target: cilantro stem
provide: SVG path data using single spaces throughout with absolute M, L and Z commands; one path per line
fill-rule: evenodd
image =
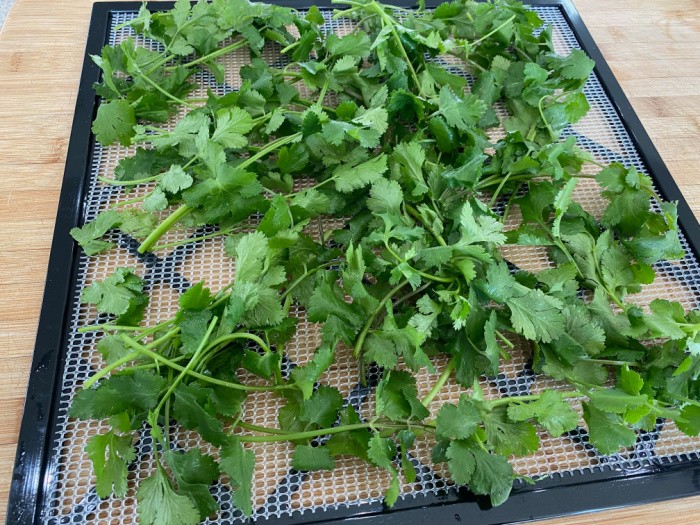
M 103 183 L 115 186 L 133 186 L 147 183 L 155 181 L 161 178 L 163 174 L 160 174 L 140 179 L 123 181 L 118 180 L 114 179 L 109 179 L 105 177 L 99 176 L 98 180 Z
M 173 321 L 169 320 L 151 327 L 145 326 L 136 326 L 114 325 L 109 324 L 93 325 L 88 325 L 77 329 L 77 333 L 85 333 L 95 331 L 124 331 L 143 332 L 148 331 L 156 327 L 160 328 L 169 324 Z
M 240 339 L 244 339 L 251 340 L 258 344 L 264 351 L 265 353 L 269 353 L 272 351 L 268 345 L 259 337 L 254 334 L 246 332 L 238 332 L 221 336 L 213 341 L 206 347 L 205 352 L 221 344 Z
M 275 428 L 261 426 L 245 422 L 245 421 L 240 420 L 236 422 L 235 426 L 239 427 L 243 429 L 258 432 L 270 434 L 281 435 L 288 435 L 293 432 Z
M 525 402 L 536 401 L 540 398 L 542 394 L 534 394 L 536 395 L 513 396 L 487 401 L 490 407 L 492 408 L 513 403 L 521 403 Z M 556 391 L 564 398 L 573 398 L 582 397 L 583 394 L 577 390 L 572 391 Z
M 197 372 L 189 369 L 186 373 L 190 376 L 204 382 L 219 386 L 236 390 L 259 392 L 279 390 L 293 388 L 293 385 L 261 386 L 245 385 L 217 379 Z M 121 338 L 128 346 L 160 363 L 173 369 L 182 372 L 186 370 L 186 368 L 167 358 L 141 345 L 134 340 L 123 334 Z
M 266 428 L 262 431 L 273 435 L 253 436 L 246 436 L 236 435 L 236 439 L 241 442 L 257 443 L 274 442 L 294 441 L 310 439 L 315 437 L 363 429 L 390 430 L 401 430 L 405 429 L 407 425 L 389 423 L 385 424 L 369 423 L 359 423 L 326 428 L 319 429 L 300 432 L 286 433 L 282 434 L 279 429 L 270 429 Z M 435 430 L 432 426 L 417 424 L 413 426 L 432 432 Z
M 207 330 L 204 335 L 201 342 L 188 363 L 172 383 L 155 409 L 155 413 L 159 414 L 164 404 L 174 391 L 179 384 L 193 367 L 194 367 L 198 360 L 200 354 L 202 353 L 211 334 L 218 321 L 218 317 L 214 316 L 212 319 Z
M 322 269 L 339 264 L 340 261 L 335 260 L 333 261 L 329 261 L 318 266 L 308 270 L 289 285 L 281 295 L 281 299 L 284 300 L 304 279 Z
M 487 34 L 482 36 L 478 39 L 470 43 L 472 46 L 477 44 L 483 41 L 489 37 L 496 33 L 504 27 L 515 19 L 516 15 L 512 15 L 511 17 L 502 23 Z
M 398 24 L 394 18 L 386 13 L 383 6 L 374 1 L 366 7 L 370 5 L 380 18 L 382 28 L 389 25 L 391 33 L 396 45 L 403 57 L 408 68 L 415 86 L 418 91 L 419 95 L 422 95 L 421 84 L 411 61 L 407 53 L 396 28 Z M 354 2 L 347 2 L 352 6 Z
M 126 206 L 126 205 L 133 204 L 144 201 L 146 199 L 152 194 L 152 190 L 143 195 L 135 198 L 129 199 L 125 201 L 116 202 L 110 205 L 110 208 L 113 209 Z
M 139 73 L 141 73 L 141 78 L 147 83 L 163 94 L 165 96 L 173 101 L 191 109 L 196 108 L 193 105 L 173 95 L 159 85 L 138 69 Z
M 422 404 L 427 407 L 434 399 L 445 384 L 446 383 L 455 367 L 455 358 L 451 357 L 433 387 L 427 395 L 422 399 Z
M 455 281 L 455 278 L 448 278 L 436 276 L 423 272 L 412 267 L 412 269 L 422 277 L 426 279 L 431 280 L 437 282 L 447 283 L 451 283 Z M 384 243 L 387 250 L 398 262 L 400 264 L 408 261 L 400 257 L 389 245 L 385 239 Z
M 137 249 L 138 253 L 142 254 L 150 250 L 153 245 L 176 223 L 182 218 L 192 211 L 192 209 L 188 204 L 183 204 L 163 221 L 159 225 L 159 226 L 150 233 Z
M 164 69 L 169 70 L 173 70 L 179 67 L 185 67 L 187 68 L 218 57 L 240 48 L 247 46 L 248 42 L 245 40 L 239 40 L 227 46 L 220 48 L 215 51 L 179 66 L 171 66 Z
M 499 338 L 505 344 L 512 350 L 515 346 L 511 341 L 502 334 L 499 330 L 495 330 L 495 333 Z
M 447 244 L 443 237 L 438 233 L 433 230 L 432 226 L 426 223 L 423 218 L 417 210 L 409 204 L 405 204 L 405 207 L 409 214 L 411 215 L 428 229 L 428 230 L 438 242 L 443 247 L 447 246 Z
M 137 358 L 139 354 L 137 350 L 104 367 L 98 371 L 83 383 L 83 388 L 88 389 L 99 380 L 111 373 L 112 371 Z M 177 328 L 172 330 L 160 338 L 150 343 L 144 348 L 153 348 L 170 338 L 180 330 Z
M 157 245 L 153 247 L 153 250 L 156 251 L 163 249 L 175 247 L 195 242 L 197 242 L 225 235 L 238 230 L 239 229 L 235 227 L 231 227 L 226 229 L 195 237 L 191 237 L 184 239 L 167 243 L 162 243 Z
M 104 367 L 98 371 L 93 375 L 86 380 L 83 384 L 83 389 L 88 389 L 98 381 L 109 374 L 110 372 L 131 361 L 139 357 L 139 352 L 133 352 Z
M 635 364 L 637 363 L 624 361 L 614 360 L 598 359 L 592 358 L 585 358 L 584 361 L 594 363 L 613 366 L 625 366 L 635 367 L 639 365 Z
M 388 301 L 399 291 L 409 283 L 406 279 L 393 288 L 381 299 L 379 304 L 373 311 L 365 324 L 356 341 L 354 351 L 354 356 L 357 360 L 362 353 L 362 349 L 365 339 L 375 320 L 384 307 L 387 301 Z

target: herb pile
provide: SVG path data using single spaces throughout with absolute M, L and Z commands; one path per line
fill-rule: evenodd
M 514 2 L 480 3 L 458 0 L 432 10 L 395 8 L 370 0 L 348 0 L 334 16 L 355 19 L 356 27 L 347 35 L 326 34 L 318 8 L 303 12 L 240 0 L 178 1 L 172 11 L 151 13 L 144 7 L 129 25 L 140 34 L 163 44 L 159 51 L 147 50 L 128 39 L 94 57 L 104 76 L 96 89 L 102 100 L 92 129 L 101 144 L 140 145 L 133 155 L 121 160 L 108 184 L 149 189 L 126 206 L 106 211 L 72 234 L 89 256 L 114 247 L 103 235 L 115 228 L 142 239 L 141 253 L 197 239 L 157 244 L 173 226 L 213 225 L 225 239 L 225 252 L 236 261 L 235 279 L 217 292 L 199 283 L 180 295 L 177 315 L 154 326 L 140 326 L 148 300 L 142 280 L 126 267 L 84 289 L 83 300 L 109 316 L 109 323 L 80 329 L 105 332 L 97 347 L 107 362 L 73 398 L 72 417 L 109 420 L 111 431 L 91 437 L 86 450 L 93 462 L 99 497 L 126 496 L 128 465 L 135 460 L 133 434 L 146 422 L 154 441 L 155 473 L 137 486 L 138 511 L 142 523 L 194 525 L 218 510 L 208 486 L 226 475 L 236 507 L 250 516 L 255 455 L 248 443 L 288 441 L 295 445 L 291 463 L 299 471 L 334 469 L 337 457 L 353 455 L 391 473 L 385 504 L 395 504 L 402 481 L 413 483 L 417 474 L 408 456 L 418 436 L 434 438 L 433 463 L 446 463 L 453 480 L 498 505 L 507 499 L 516 476 L 508 457 L 529 455 L 539 448 L 538 428 L 556 437 L 578 426 L 579 416 L 566 399 L 579 398 L 592 445 L 603 455 L 634 445 L 637 429 L 652 429 L 658 418 L 669 418 L 691 436 L 700 432 L 700 314 L 659 298 L 643 309 L 628 299 L 655 279 L 654 262 L 683 257 L 676 222 L 676 207 L 656 196 L 649 177 L 621 164 L 601 165 L 597 176 L 583 173 L 585 163 L 597 163 L 561 132 L 589 111 L 582 89 L 595 64 L 581 51 L 558 57 L 553 50 L 551 33 L 533 12 Z M 519 397 L 485 399 L 478 380 L 496 374 L 518 337 L 531 345 L 533 369 L 570 387 Z M 381 372 L 373 400 L 377 412 L 361 417 L 323 377 L 340 345 L 352 349 L 363 382 L 370 367 Z M 322 340 L 308 363 L 283 374 L 282 356 L 299 323 L 292 306 L 321 327 Z M 263 428 L 241 419 L 247 395 L 263 391 L 283 398 L 278 428 Z M 552 265 L 534 274 L 509 265 L 499 250 L 508 245 L 543 246 Z M 220 83 L 239 73 L 241 88 L 222 96 L 192 97 L 194 73 L 202 70 Z M 572 199 L 582 177 L 598 181 L 606 211 L 596 218 Z M 169 441 L 172 421 L 220 449 L 218 460 L 196 448 L 182 452 Z M 415 373 L 446 363 L 428 396 L 419 399 Z M 458 402 L 437 407 L 430 404 L 451 377 L 465 389 Z M 243 48 L 252 59 L 237 72 L 226 71 L 218 58 Z M 262 59 L 264 46 L 282 50 L 276 65 Z M 254 385 L 240 381 L 243 370 L 260 378 Z M 162 125 L 184 109 L 174 127 Z M 330 217 L 339 227 L 324 230 Z

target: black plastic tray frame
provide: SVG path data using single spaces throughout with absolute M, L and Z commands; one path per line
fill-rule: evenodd
M 97 2 L 93 7 L 52 245 L 43 300 L 11 485 L 6 523 L 13 525 L 38 525 L 49 482 L 48 462 L 56 424 L 56 403 L 59 398 L 70 318 L 70 300 L 75 290 L 78 249 L 69 234 L 70 229 L 80 224 L 84 189 L 89 173 L 92 144 L 91 123 L 99 103 L 92 86 L 100 77 L 100 70 L 88 56 L 98 54 L 107 41 L 112 11 L 139 10 L 139 2 Z M 689 459 L 685 461 L 659 460 L 656 464 L 629 471 L 602 466 L 602 471 L 556 475 L 533 486 L 517 484 L 509 500 L 498 508 L 491 508 L 486 498 L 475 496 L 465 489 L 401 500 L 390 510 L 377 503 L 304 514 L 298 512 L 288 517 L 269 519 L 272 525 L 292 525 L 307 523 L 337 523 L 349 521 L 366 525 L 439 524 L 466 521 L 473 525 L 486 525 L 533 520 L 683 497 L 700 493 L 700 460 Z M 662 195 L 667 200 L 678 201 L 679 224 L 696 258 L 700 255 L 700 226 L 573 4 L 568 0 L 529 0 L 530 5 L 559 7 L 581 46 L 596 63 L 595 72 Z M 302 9 L 310 5 L 309 0 L 276 0 L 275 4 Z M 149 3 L 150 10 L 165 10 L 172 7 L 172 2 Z M 339 7 L 326 0 L 314 2 L 321 8 Z M 394 5 L 413 7 L 413 1 L 395 0 Z M 428 8 L 440 3 L 428 0 Z

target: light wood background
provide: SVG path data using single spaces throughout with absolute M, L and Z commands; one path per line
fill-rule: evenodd
M 4 521 L 10 482 L 43 290 L 52 235 L 91 10 L 92 0 L 18 0 L 0 31 L 0 520 Z M 700 146 L 700 0 L 573 0 L 577 8 L 693 210 L 700 217 Z M 700 511 L 700 496 L 692 498 L 548 521 L 546 525 L 565 525 L 597 523 L 620 524 L 654 523 L 660 525 L 694 521 Z

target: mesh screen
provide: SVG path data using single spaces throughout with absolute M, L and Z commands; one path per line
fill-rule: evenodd
M 164 320 L 176 313 L 178 294 L 202 279 L 214 292 L 230 282 L 236 270 L 233 261 L 224 255 L 221 237 L 207 238 L 144 256 L 136 254 L 137 242 L 122 234 L 112 234 L 118 248 L 90 259 L 81 254 L 75 295 L 72 301 L 71 323 L 58 409 L 57 430 L 47 473 L 47 495 L 43 510 L 43 522 L 53 524 L 86 523 L 136 524 L 135 495 L 136 482 L 152 473 L 151 442 L 147 432 L 141 432 L 137 442 L 138 461 L 131 468 L 127 498 L 100 500 L 96 495 L 91 464 L 84 448 L 90 435 L 107 430 L 106 423 L 77 421 L 66 417 L 73 393 L 102 363 L 96 344 L 102 334 L 76 332 L 78 327 L 102 321 L 93 307 L 79 304 L 81 289 L 98 279 L 103 279 L 119 266 L 133 267 L 144 279 L 151 297 L 147 315 L 148 324 Z M 291 445 L 285 443 L 253 444 L 257 459 L 254 494 L 255 517 L 273 517 L 380 501 L 388 479 L 388 473 L 353 459 L 340 459 L 334 472 L 306 473 L 295 471 L 290 466 Z M 683 435 L 673 424 L 659 423 L 655 431 L 640 433 L 636 445 L 625 452 L 603 457 L 590 446 L 584 426 L 557 439 L 542 433 L 540 450 L 534 456 L 513 459 L 518 474 L 536 477 L 600 470 L 605 465 L 628 472 L 665 460 L 680 461 L 698 457 L 700 441 Z M 584 89 L 591 106 L 590 114 L 565 134 L 576 136 L 580 145 L 592 153 L 599 162 L 617 161 L 647 171 L 597 78 L 592 76 Z M 697 308 L 700 297 L 700 266 L 683 240 L 688 255 L 682 260 L 657 264 L 657 281 L 632 298 L 643 304 L 658 296 L 680 301 L 687 308 Z M 84 204 L 84 220 L 92 220 L 98 212 L 124 200 L 132 200 L 145 193 L 145 189 L 125 193 L 123 189 L 100 183 L 98 176 L 111 177 L 119 159 L 133 152 L 133 148 L 101 146 L 95 143 Z M 535 376 L 530 368 L 528 346 L 514 338 L 513 360 L 502 363 L 500 375 L 481 381 L 487 397 L 522 395 L 564 386 Z M 379 376 L 370 377 L 369 386 L 363 387 L 357 381 L 358 374 L 350 351 L 339 349 L 336 362 L 321 380 L 335 386 L 361 414 L 372 414 L 371 388 Z M 413 460 L 419 475 L 415 483 L 403 485 L 403 498 L 451 490 L 452 483 L 442 467 L 430 467 L 430 439 L 418 440 Z M 319 327 L 305 320 L 303 310 L 293 312 L 301 319 L 297 334 L 287 347 L 286 368 L 305 363 L 320 340 Z M 243 418 L 256 424 L 274 428 L 280 401 L 267 392 L 249 395 Z M 203 72 L 195 78 L 202 88 L 192 96 L 206 96 L 206 86 L 221 94 L 239 87 L 238 68 L 247 61 L 247 53 L 241 50 L 224 58 L 227 75 L 226 84 L 217 84 Z M 537 7 L 537 12 L 552 28 L 557 52 L 566 53 L 579 44 L 558 7 Z M 534 247 L 508 247 L 503 253 L 511 262 L 527 270 L 538 270 L 549 264 L 544 251 Z M 210 490 L 222 509 L 206 523 L 234 523 L 243 519 L 232 505 L 228 481 L 224 478 Z M 602 212 L 602 205 L 595 182 L 580 180 L 574 198 L 591 212 Z M 183 449 L 197 447 L 216 456 L 216 451 L 187 431 L 171 427 L 172 444 Z M 113 29 L 136 15 L 126 11 L 113 13 L 109 41 L 112 45 L 133 34 L 129 28 Z M 430 406 L 433 414 L 444 402 L 456 400 L 463 389 L 450 380 Z M 214 229 L 205 228 L 195 231 L 182 229 L 171 231 L 161 243 L 212 233 Z M 420 395 L 425 395 L 437 377 L 424 372 L 418 379 Z M 352 28 L 348 21 L 331 21 L 328 16 L 326 29 L 340 34 Z M 272 63 L 280 59 L 279 53 L 271 46 L 263 57 Z M 511 224 L 518 222 L 514 213 Z

